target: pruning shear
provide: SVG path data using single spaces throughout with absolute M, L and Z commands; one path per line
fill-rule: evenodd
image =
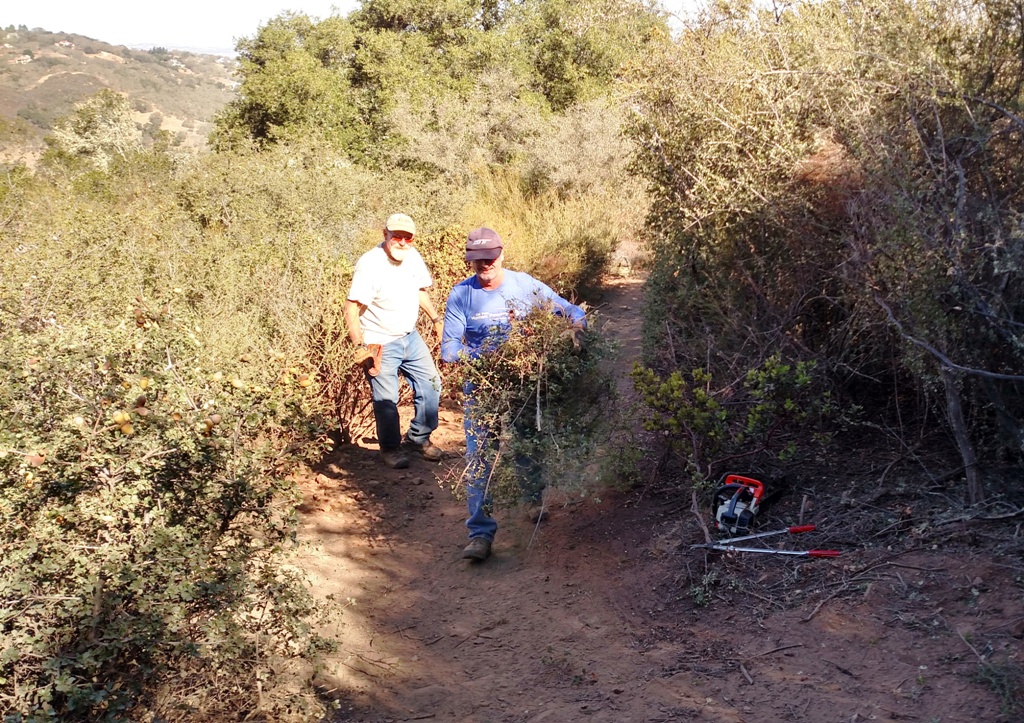
M 701 548 L 724 551 L 743 552 L 824 558 L 838 557 L 841 553 L 836 550 L 818 550 L 796 551 L 745 547 L 737 546 L 733 543 L 782 534 L 800 534 L 816 530 L 815 524 L 794 526 L 783 529 L 730 538 L 713 543 L 692 544 L 691 548 Z

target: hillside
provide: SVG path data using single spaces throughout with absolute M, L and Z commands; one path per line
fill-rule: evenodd
M 230 58 L 156 48 L 146 51 L 117 46 L 74 33 L 55 33 L 42 30 L 12 30 L 0 32 L 0 118 L 11 122 L 18 130 L 18 148 L 4 148 L 6 157 L 20 153 L 32 155 L 42 147 L 41 141 L 55 119 L 68 113 L 76 103 L 105 88 L 127 95 L 132 102 L 136 122 L 150 140 L 159 129 L 169 132 L 176 145 L 199 148 L 205 144 L 212 116 L 232 98 L 236 84 L 233 77 L 234 61 Z

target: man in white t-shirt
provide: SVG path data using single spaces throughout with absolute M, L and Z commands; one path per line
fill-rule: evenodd
M 414 247 L 415 224 L 408 215 L 395 213 L 387 218 L 383 242 L 360 257 L 355 267 L 351 287 L 343 310 L 350 340 L 359 347 L 377 343 L 382 346 L 379 372 L 373 376 L 369 374 L 378 439 L 383 460 L 389 467 L 400 469 L 409 466 L 408 448 L 430 461 L 440 461 L 445 453 L 430 441 L 430 435 L 437 427 L 441 380 L 429 350 L 416 329 L 419 309 L 423 309 L 434 324 L 433 331 L 440 339 L 442 322 L 426 291 L 433 282 L 424 261 Z M 397 405 L 399 397 L 399 375 L 406 377 L 413 390 L 414 416 L 403 442 Z

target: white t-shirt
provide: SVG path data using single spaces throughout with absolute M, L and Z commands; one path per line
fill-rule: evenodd
M 368 307 L 359 317 L 365 343 L 385 344 L 402 337 L 415 329 L 419 308 L 419 291 L 430 286 L 432 279 L 422 258 L 415 248 L 408 248 L 402 263 L 396 263 L 389 258 L 381 245 L 367 252 L 358 260 L 354 272 L 351 287 L 347 298 Z

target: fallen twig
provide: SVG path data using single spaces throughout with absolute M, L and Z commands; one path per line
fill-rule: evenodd
M 903 713 L 895 711 L 885 708 L 881 706 L 877 706 L 879 710 L 882 710 L 890 714 L 891 719 L 897 720 L 905 718 L 908 719 L 918 719 L 918 716 L 913 715 L 908 713 Z
M 928 568 L 892 562 L 887 562 L 888 565 L 898 567 L 922 571 L 931 572 L 946 572 L 946 568 Z
M 692 489 L 691 494 L 691 509 L 699 524 L 704 533 L 706 543 L 710 544 L 713 542 L 712 537 L 708 529 L 700 510 L 697 498 L 696 491 Z
M 750 685 L 755 684 L 751 676 L 741 661 L 739 665 L 739 666 L 742 673 L 747 680 Z
M 859 580 L 855 578 L 845 583 L 819 602 L 811 612 L 809 615 L 801 619 L 801 622 L 809 622 L 820 610 L 826 603 L 834 598 L 849 587 L 852 584 Z
M 1012 626 L 1024 620 L 1024 616 L 1022 616 L 999 624 L 995 626 L 989 628 L 984 631 L 983 632 L 988 634 L 1004 628 Z
M 359 653 L 351 653 L 356 657 L 368 663 L 379 667 L 385 670 L 389 670 L 394 667 L 392 664 L 384 663 L 370 659 L 366 657 Z
M 1024 514 L 1024 507 L 1010 512 L 996 515 L 989 515 L 985 516 L 981 515 L 964 516 L 935 524 L 934 527 L 937 528 L 959 523 L 966 523 L 978 521 L 998 521 L 1015 518 Z
M 381 676 L 377 675 L 369 670 L 362 669 L 349 664 L 346 662 L 342 661 L 342 665 L 358 673 L 372 677 L 377 678 Z
M 851 671 L 828 659 L 823 658 L 821 659 L 834 666 L 838 670 L 843 673 L 853 678 L 857 678 L 857 675 Z
M 487 625 L 472 633 L 458 642 L 453 649 L 458 647 L 470 639 L 478 636 L 482 633 L 492 630 L 508 622 L 507 619 L 503 618 L 491 624 Z
M 754 655 L 750 656 L 745 660 L 751 660 L 755 658 L 763 657 L 771 654 L 799 647 L 803 647 L 803 644 L 798 643 L 779 647 Z
M 986 659 L 978 652 L 976 648 L 970 644 L 961 632 L 957 630 L 957 634 L 964 643 L 976 656 L 983 665 L 987 663 Z

